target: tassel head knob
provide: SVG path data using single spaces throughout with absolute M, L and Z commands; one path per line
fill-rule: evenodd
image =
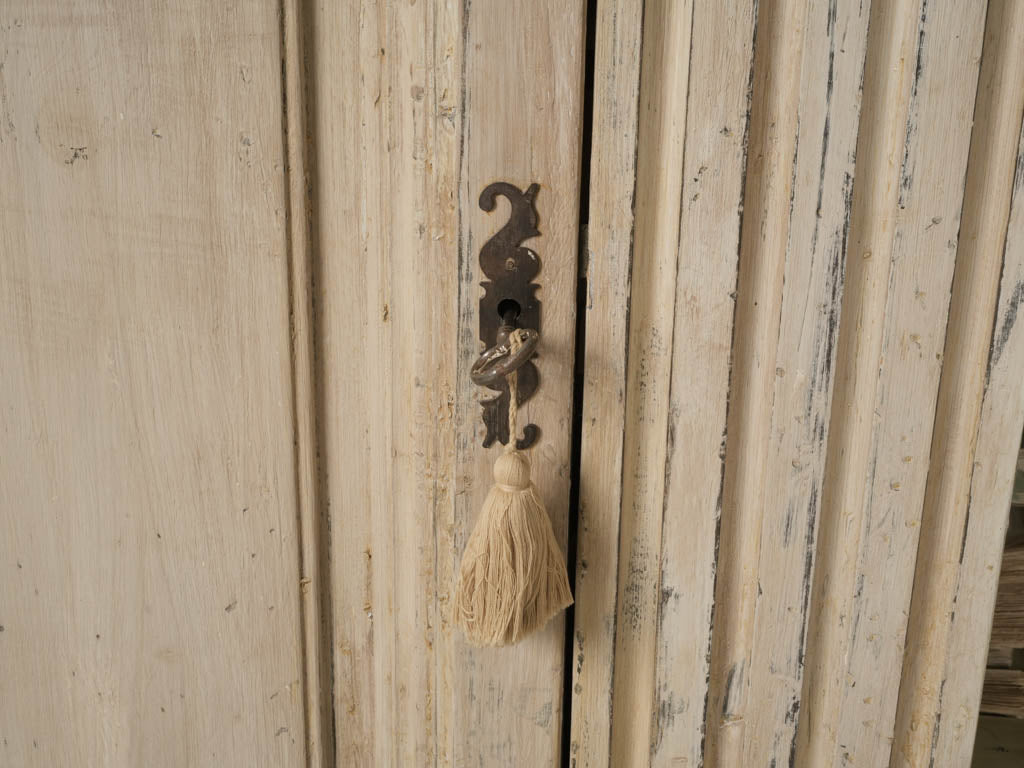
M 511 490 L 526 490 L 531 486 L 530 469 L 530 463 L 527 457 L 519 452 L 504 452 L 497 460 L 494 465 L 493 472 L 495 483 Z

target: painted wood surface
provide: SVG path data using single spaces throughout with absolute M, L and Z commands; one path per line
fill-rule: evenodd
M 1024 343 L 1012 333 L 1024 278 L 1024 238 L 1008 228 L 1011 200 L 1017 208 L 1024 174 L 1020 149 L 1024 94 L 1024 4 L 994 0 L 989 5 L 959 237 L 956 264 L 921 529 L 892 755 L 889 765 L 968 764 L 982 687 L 977 671 L 985 667 L 1003 539 L 1016 460 L 1016 445 L 1024 423 L 1024 399 L 1020 381 L 1024 366 Z
M 202 5 L 186 0 L 118 16 L 86 0 L 61 11 L 22 2 L 0 11 L 0 216 L 0 532 L 0 662 L 0 764 L 506 766 L 965 765 L 972 751 L 1006 512 L 1024 417 L 1024 339 L 1015 322 L 1024 299 L 1024 6 L 1018 2 L 609 0 L 563 4 L 389 2 Z M 504 223 L 507 207 L 481 212 L 477 195 L 493 180 L 539 184 L 542 332 L 539 394 L 522 410 L 542 431 L 533 472 L 562 544 L 576 527 L 576 610 L 514 649 L 471 650 L 451 623 L 449 602 L 460 556 L 491 479 L 478 392 L 467 373 L 478 353 L 479 247 Z M 578 510 L 569 509 L 573 408 L 580 409 Z M 593 13 L 593 93 L 585 93 L 586 13 Z M 588 231 L 579 238 L 580 188 L 586 182 Z M 582 134 L 585 99 L 592 99 L 592 135 Z
M 594 154 L 590 187 L 591 221 L 601 209 L 621 227 L 613 236 L 590 227 L 579 549 L 571 758 L 581 765 L 800 765 L 962 765 L 971 748 L 995 583 L 990 567 L 999 554 L 1017 442 L 1020 381 L 989 384 L 988 361 L 1022 301 L 1014 292 L 1010 236 L 1003 249 L 1022 99 L 1012 3 L 760 3 L 748 28 L 720 6 L 704 18 L 695 4 L 645 4 L 642 34 L 621 24 L 625 3 L 599 4 L 594 99 Z M 725 146 L 708 163 L 699 137 L 719 120 L 701 94 L 724 110 L 746 60 L 750 104 L 734 208 L 743 218 L 733 244 L 721 220 L 728 198 L 689 218 L 690 205 L 700 205 L 709 179 L 727 189 Z M 951 513 L 928 501 L 928 488 L 959 472 L 979 496 L 949 489 Z M 642 63 L 633 90 L 621 51 L 640 46 Z M 753 67 L 737 49 L 724 56 L 720 37 L 738 46 L 753 31 Z M 626 199 L 610 169 L 635 176 L 635 200 Z M 735 313 L 718 310 L 717 288 L 734 291 Z M 679 209 L 677 255 L 662 233 Z M 897 752 L 907 741 L 929 755 L 900 762 Z M 937 695 L 927 681 L 958 680 L 956 693 Z M 957 409 L 974 407 L 973 428 L 960 430 Z M 926 709 L 926 726 L 903 716 L 915 707 Z M 620 383 L 595 396 L 598 375 Z M 921 586 L 933 568 L 936 553 L 934 594 Z M 918 693 L 905 675 L 924 675 Z M 609 354 L 626 340 L 624 361 Z M 950 611 L 968 593 L 972 607 Z M 983 47 L 991 63 L 978 76 Z
M 567 529 L 584 39 L 583 3 L 547 5 L 479 2 L 353 3 L 314 6 L 307 21 L 310 101 L 315 176 L 313 187 L 318 399 L 324 535 L 328 537 L 335 756 L 337 766 L 548 765 L 558 762 L 563 714 L 564 619 L 559 616 L 542 633 L 511 649 L 473 650 L 451 622 L 450 600 L 459 558 L 491 481 L 491 466 L 500 446 L 484 450 L 479 390 L 470 382 L 469 369 L 478 354 L 479 248 L 506 221 L 507 203 L 488 215 L 478 207 L 479 193 L 491 182 L 504 179 L 523 188 L 537 181 L 541 237 L 529 243 L 541 258 L 542 338 L 537 361 L 542 387 L 520 414 L 543 431 L 532 451 L 533 475 L 563 545 Z
M 838 1 L 830 4 L 780 3 L 761 6 L 750 141 L 756 149 L 747 172 L 726 461 L 716 644 L 712 668 L 709 762 L 722 766 L 790 761 L 800 709 L 807 615 L 830 414 L 832 385 L 851 212 L 854 163 L 868 22 L 868 4 Z
M 0 12 L 0 409 L 0 764 L 14 766 L 304 765 L 306 759 L 289 310 L 285 153 L 283 141 L 280 20 L 276 7 L 258 2 L 219 4 L 177 0 L 113 14 L 108 4 L 83 0 L 73 6 L 9 1 Z
M 855 188 L 851 235 L 852 258 L 848 260 L 835 399 L 822 511 L 822 535 L 812 608 L 805 709 L 813 719 L 804 719 L 798 761 L 876 765 L 889 761 L 929 456 L 960 216 L 979 65 L 985 9 L 982 4 L 940 5 L 908 3 L 877 6 L 878 24 L 872 22 L 858 158 L 871 158 L 863 186 Z
M 625 0 L 617 3 L 599 3 L 595 20 L 592 143 L 603 150 L 592 154 L 585 261 L 585 326 L 582 392 L 582 430 L 590 437 L 580 444 L 580 475 L 589 479 L 579 485 L 574 623 L 570 658 L 572 682 L 569 767 L 610 765 L 611 701 L 616 635 L 616 598 L 620 506 L 623 500 L 623 455 L 630 276 L 633 263 L 639 97 L 640 52 L 644 19 L 642 0 Z
M 703 730 L 722 457 L 746 138 L 754 16 L 752 3 L 697 4 L 649 5 L 643 17 L 641 68 L 633 88 L 623 77 L 626 54 L 640 44 L 639 29 L 612 22 L 638 9 L 618 6 L 598 18 L 595 75 L 594 147 L 614 146 L 616 152 L 594 151 L 591 180 L 587 320 L 576 625 L 571 765 L 643 765 L 698 759 Z M 622 125 L 638 125 L 636 145 L 619 138 Z M 621 182 L 636 162 L 635 190 Z M 679 397 L 688 388 L 705 392 L 703 399 Z M 687 464 L 692 469 L 672 475 L 665 468 Z M 686 444 L 677 446 L 672 436 L 686 431 Z M 699 363 L 685 366 L 673 362 L 687 359 Z M 611 718 L 611 739 L 603 732 Z M 705 291 L 707 303 L 694 295 Z

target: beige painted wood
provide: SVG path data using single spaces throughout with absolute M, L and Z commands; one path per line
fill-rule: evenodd
M 303 765 L 305 760 L 296 483 L 290 344 L 285 162 L 283 141 L 280 20 L 277 7 L 263 3 L 217 4 L 179 0 L 114 13 L 107 4 L 84 1 L 71 6 L 9 1 L 0 12 L 0 420 L 0 762 L 13 766 Z
M 577 527 L 574 623 L 571 657 L 572 674 L 569 768 L 610 766 L 611 701 L 616 631 L 616 606 L 620 511 L 623 498 L 623 461 L 630 275 L 633 264 L 640 67 L 643 20 L 643 0 L 598 3 L 595 32 L 592 146 L 602 148 L 592 154 L 590 169 L 589 221 L 586 234 L 585 366 L 582 373 L 582 429 L 580 451 L 580 482 Z
M 980 328 L 960 353 L 988 359 L 993 319 L 1012 317 L 1020 302 L 997 247 L 965 245 L 974 206 L 985 211 L 988 243 L 997 242 L 999 210 L 1008 211 L 1012 150 L 997 150 L 1021 92 L 1004 64 L 1004 90 L 991 97 L 994 124 L 974 138 L 993 138 L 971 158 L 974 194 L 961 218 L 986 13 L 985 3 L 761 3 L 756 38 L 746 173 L 741 162 L 743 228 L 739 259 L 688 271 L 688 248 L 673 254 L 669 225 L 678 206 L 682 241 L 705 225 L 726 241 L 730 231 L 711 215 L 728 215 L 727 196 L 687 219 L 712 180 L 728 190 L 728 178 L 680 170 L 723 168 L 724 152 L 705 164 L 694 136 L 715 123 L 716 97 L 729 104 L 744 58 L 737 53 L 747 27 L 726 9 L 704 18 L 701 4 L 646 4 L 642 35 L 621 21 L 634 7 L 598 4 L 588 297 L 571 759 L 581 765 L 710 764 L 878 765 L 889 762 L 905 665 L 934 664 L 905 642 L 914 581 L 929 577 L 932 563 L 917 552 L 922 516 L 939 514 L 925 501 L 940 379 L 949 390 L 964 366 L 944 358 L 954 266 L 989 288 Z M 936 741 L 965 756 L 975 715 L 995 577 L 981 574 L 999 545 L 1005 462 L 997 460 L 1020 440 L 1009 373 L 988 402 L 991 436 L 967 444 L 975 458 L 950 454 L 954 472 L 975 472 L 981 521 L 969 528 L 953 594 L 973 596 L 936 659 L 958 692 L 942 697 Z M 715 287 L 728 285 L 737 271 L 736 315 L 720 310 Z M 716 432 L 715 461 L 700 459 L 727 401 L 729 430 Z M 725 469 L 721 519 L 706 494 L 721 477 L 723 438 Z M 944 612 L 941 603 L 917 607 L 929 623 Z M 635 200 L 625 197 L 621 176 L 635 175 Z M 956 292 L 950 333 L 957 337 L 956 308 L 971 303 Z M 953 652 L 982 660 L 954 668 Z M 642 49 L 641 71 L 622 52 Z M 714 637 L 710 659 L 700 643 Z M 595 218 L 617 222 L 614 234 Z M 725 39 L 738 50 L 721 54 Z M 635 134 L 636 161 L 627 153 Z
M 871 22 L 854 196 L 835 395 L 829 441 L 804 690 L 804 710 L 812 715 L 800 721 L 797 763 L 877 766 L 889 761 L 924 495 L 957 240 L 985 12 L 983 4 L 923 4 L 909 2 L 876 5 Z
M 323 621 L 324 603 L 330 599 L 326 547 L 328 542 L 320 514 L 318 471 L 317 392 L 313 305 L 314 256 L 312 245 L 313 212 L 311 208 L 311 143 L 308 138 L 308 33 L 302 0 L 283 0 L 282 5 L 283 77 L 283 126 L 287 153 L 285 169 L 288 187 L 286 208 L 289 244 L 289 290 L 291 298 L 289 329 L 291 336 L 296 483 L 300 531 L 299 569 L 302 618 L 307 764 L 312 768 L 332 763 L 334 743 L 330 725 L 333 709 L 330 680 L 331 638 L 328 624 Z
M 761 5 L 750 142 L 756 149 L 747 170 L 726 462 L 707 759 L 714 765 L 783 764 L 791 758 L 800 708 L 806 624 L 832 391 L 832 381 L 848 232 L 869 8 L 860 3 L 809 4 L 800 2 Z
M 1014 484 L 1014 448 L 1024 423 L 1024 387 L 1019 373 L 1024 369 L 1024 327 L 1016 324 L 1024 299 L 1024 135 L 1024 127 L 1018 145 L 1011 209 L 996 314 L 994 344 L 988 367 L 988 383 L 983 403 L 971 490 L 970 517 L 962 555 L 962 572 L 959 578 L 956 619 L 948 645 L 949 676 L 943 697 L 935 753 L 949 755 L 951 764 L 967 758 L 974 729 L 973 718 L 979 697 L 978 678 L 987 638 L 980 628 L 986 626 L 994 599 L 1004 523 L 998 525 L 999 513 Z
M 544 433 L 533 452 L 535 480 L 562 543 L 567 528 L 584 28 L 583 3 L 514 6 L 496 1 L 461 5 L 446 2 L 324 4 L 310 13 L 311 128 L 316 150 L 314 183 L 320 458 L 329 549 L 336 764 L 340 766 L 487 765 L 557 765 L 562 717 L 564 621 L 559 616 L 544 632 L 511 649 L 472 651 L 450 621 L 450 598 L 459 557 L 488 488 L 497 447 L 484 450 L 479 393 L 469 380 L 469 367 L 481 349 L 478 342 L 479 248 L 505 222 L 506 203 L 490 216 L 478 208 L 479 193 L 490 181 L 539 182 L 540 238 L 530 243 L 542 259 L 543 336 L 539 350 L 540 390 L 520 412 Z
M 747 151 L 750 135 L 750 89 L 757 29 L 756 4 L 740 0 L 733 2 L 700 2 L 695 5 L 691 35 L 687 114 L 679 224 L 666 451 L 664 497 L 660 500 L 660 559 L 651 565 L 660 570 L 657 586 L 658 613 L 652 636 L 655 655 L 654 686 L 651 710 L 651 763 L 658 766 L 699 765 L 708 711 L 713 617 L 720 523 L 723 507 L 724 460 L 731 356 L 735 354 L 737 271 L 742 229 L 744 172 L 752 163 Z
M 686 125 L 692 3 L 650 4 L 645 15 L 640 80 L 639 127 L 628 346 L 622 476 L 624 504 L 620 521 L 614 669 L 612 696 L 611 765 L 645 765 L 650 759 L 653 733 L 651 715 L 655 669 L 655 643 L 643 641 L 654 636 L 658 613 L 658 574 L 661 557 L 660 533 L 664 493 L 675 289 L 680 228 L 679 224 Z
M 534 474 L 562 542 L 568 529 L 585 7 L 498 3 L 199 4 L 186 0 L 121 16 L 86 0 L 62 10 L 20 2 L 0 12 L 0 424 L 0 765 L 561 765 L 561 728 L 569 723 L 569 766 L 965 765 L 972 749 L 1007 507 L 1024 415 L 1024 340 L 1015 323 L 1024 295 L 1024 12 L 1016 2 L 598 1 L 585 289 L 586 337 L 571 712 L 563 711 L 564 618 L 515 649 L 472 651 L 451 624 L 449 599 L 459 558 L 489 484 L 491 463 L 468 370 L 478 352 L 479 249 L 506 215 L 479 211 L 477 195 L 489 181 L 540 182 L 543 335 L 540 390 L 523 415 L 543 428 Z
M 699 760 L 704 718 L 724 428 L 732 332 L 754 18 L 751 2 L 647 5 L 643 21 L 641 70 L 636 74 L 627 53 L 639 47 L 638 9 L 632 3 L 607 8 L 598 16 L 588 261 L 587 344 L 581 464 L 581 496 L 571 759 L 577 765 L 670 765 Z M 632 176 L 635 161 L 635 189 L 622 179 Z
M 891 765 L 962 764 L 970 756 L 978 711 L 977 690 L 984 671 L 1001 541 L 1006 527 L 1019 436 L 1024 425 L 1020 380 L 1024 367 L 1001 335 L 1018 310 L 1020 296 L 1007 305 L 1004 291 L 1017 291 L 1017 284 L 1006 284 L 1024 271 L 1024 247 L 1005 241 L 1024 112 L 1024 4 L 994 0 L 989 6 L 945 347 L 914 584 Z

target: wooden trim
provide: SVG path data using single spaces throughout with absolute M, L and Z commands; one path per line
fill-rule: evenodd
M 1015 317 L 1020 301 L 1014 281 L 1024 267 L 1024 250 L 1008 230 L 1012 205 L 1021 206 L 1014 191 L 1024 112 L 1024 4 L 994 0 L 989 5 L 945 349 L 914 584 L 891 766 L 917 765 L 940 759 L 965 765 L 971 753 L 978 708 L 978 691 L 988 647 L 986 627 L 990 625 L 1000 552 L 1005 533 L 1024 408 L 1019 390 L 1024 361 L 1002 336 L 1009 316 Z M 1017 553 L 1011 553 L 1003 577 L 1013 574 Z
M 286 214 L 288 228 L 290 323 L 296 486 L 299 527 L 299 580 L 296 586 L 300 596 L 304 673 L 306 764 L 309 768 L 333 765 L 333 691 L 330 678 L 331 653 L 329 612 L 320 612 L 329 595 L 327 536 L 319 504 L 319 484 L 317 460 L 317 382 L 313 367 L 315 336 L 312 298 L 314 269 L 311 236 L 312 216 L 309 179 L 312 143 L 308 131 L 306 38 L 301 0 L 281 0 L 282 73 L 283 77 L 282 117 L 285 142 Z
M 450 598 L 461 553 L 492 480 L 492 466 L 500 446 L 484 449 L 479 390 L 470 380 L 469 369 L 478 355 L 479 248 L 505 222 L 505 200 L 492 215 L 478 208 L 483 187 L 502 179 L 524 188 L 537 181 L 540 238 L 525 243 L 539 253 L 543 332 L 538 350 L 539 390 L 520 412 L 523 421 L 538 424 L 542 437 L 532 450 L 533 476 L 563 547 L 567 536 L 578 245 L 578 216 L 585 31 L 583 1 L 554 5 L 478 0 L 461 3 L 352 2 L 309 5 L 314 63 L 311 124 L 317 144 L 316 205 L 318 376 L 322 387 L 320 456 L 329 533 L 337 762 L 341 765 L 461 765 L 476 761 L 521 765 L 551 765 L 561 746 L 565 616 L 519 645 L 502 649 L 473 650 L 450 621 Z

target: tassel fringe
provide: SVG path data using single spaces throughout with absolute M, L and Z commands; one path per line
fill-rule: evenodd
M 531 481 L 529 460 L 520 452 L 507 452 L 499 457 L 494 468 L 495 485 L 486 497 L 481 514 L 464 551 L 455 596 L 455 620 L 463 629 L 470 643 L 479 646 L 501 646 L 514 643 L 545 625 L 550 618 L 573 602 L 564 560 L 547 514 Z

